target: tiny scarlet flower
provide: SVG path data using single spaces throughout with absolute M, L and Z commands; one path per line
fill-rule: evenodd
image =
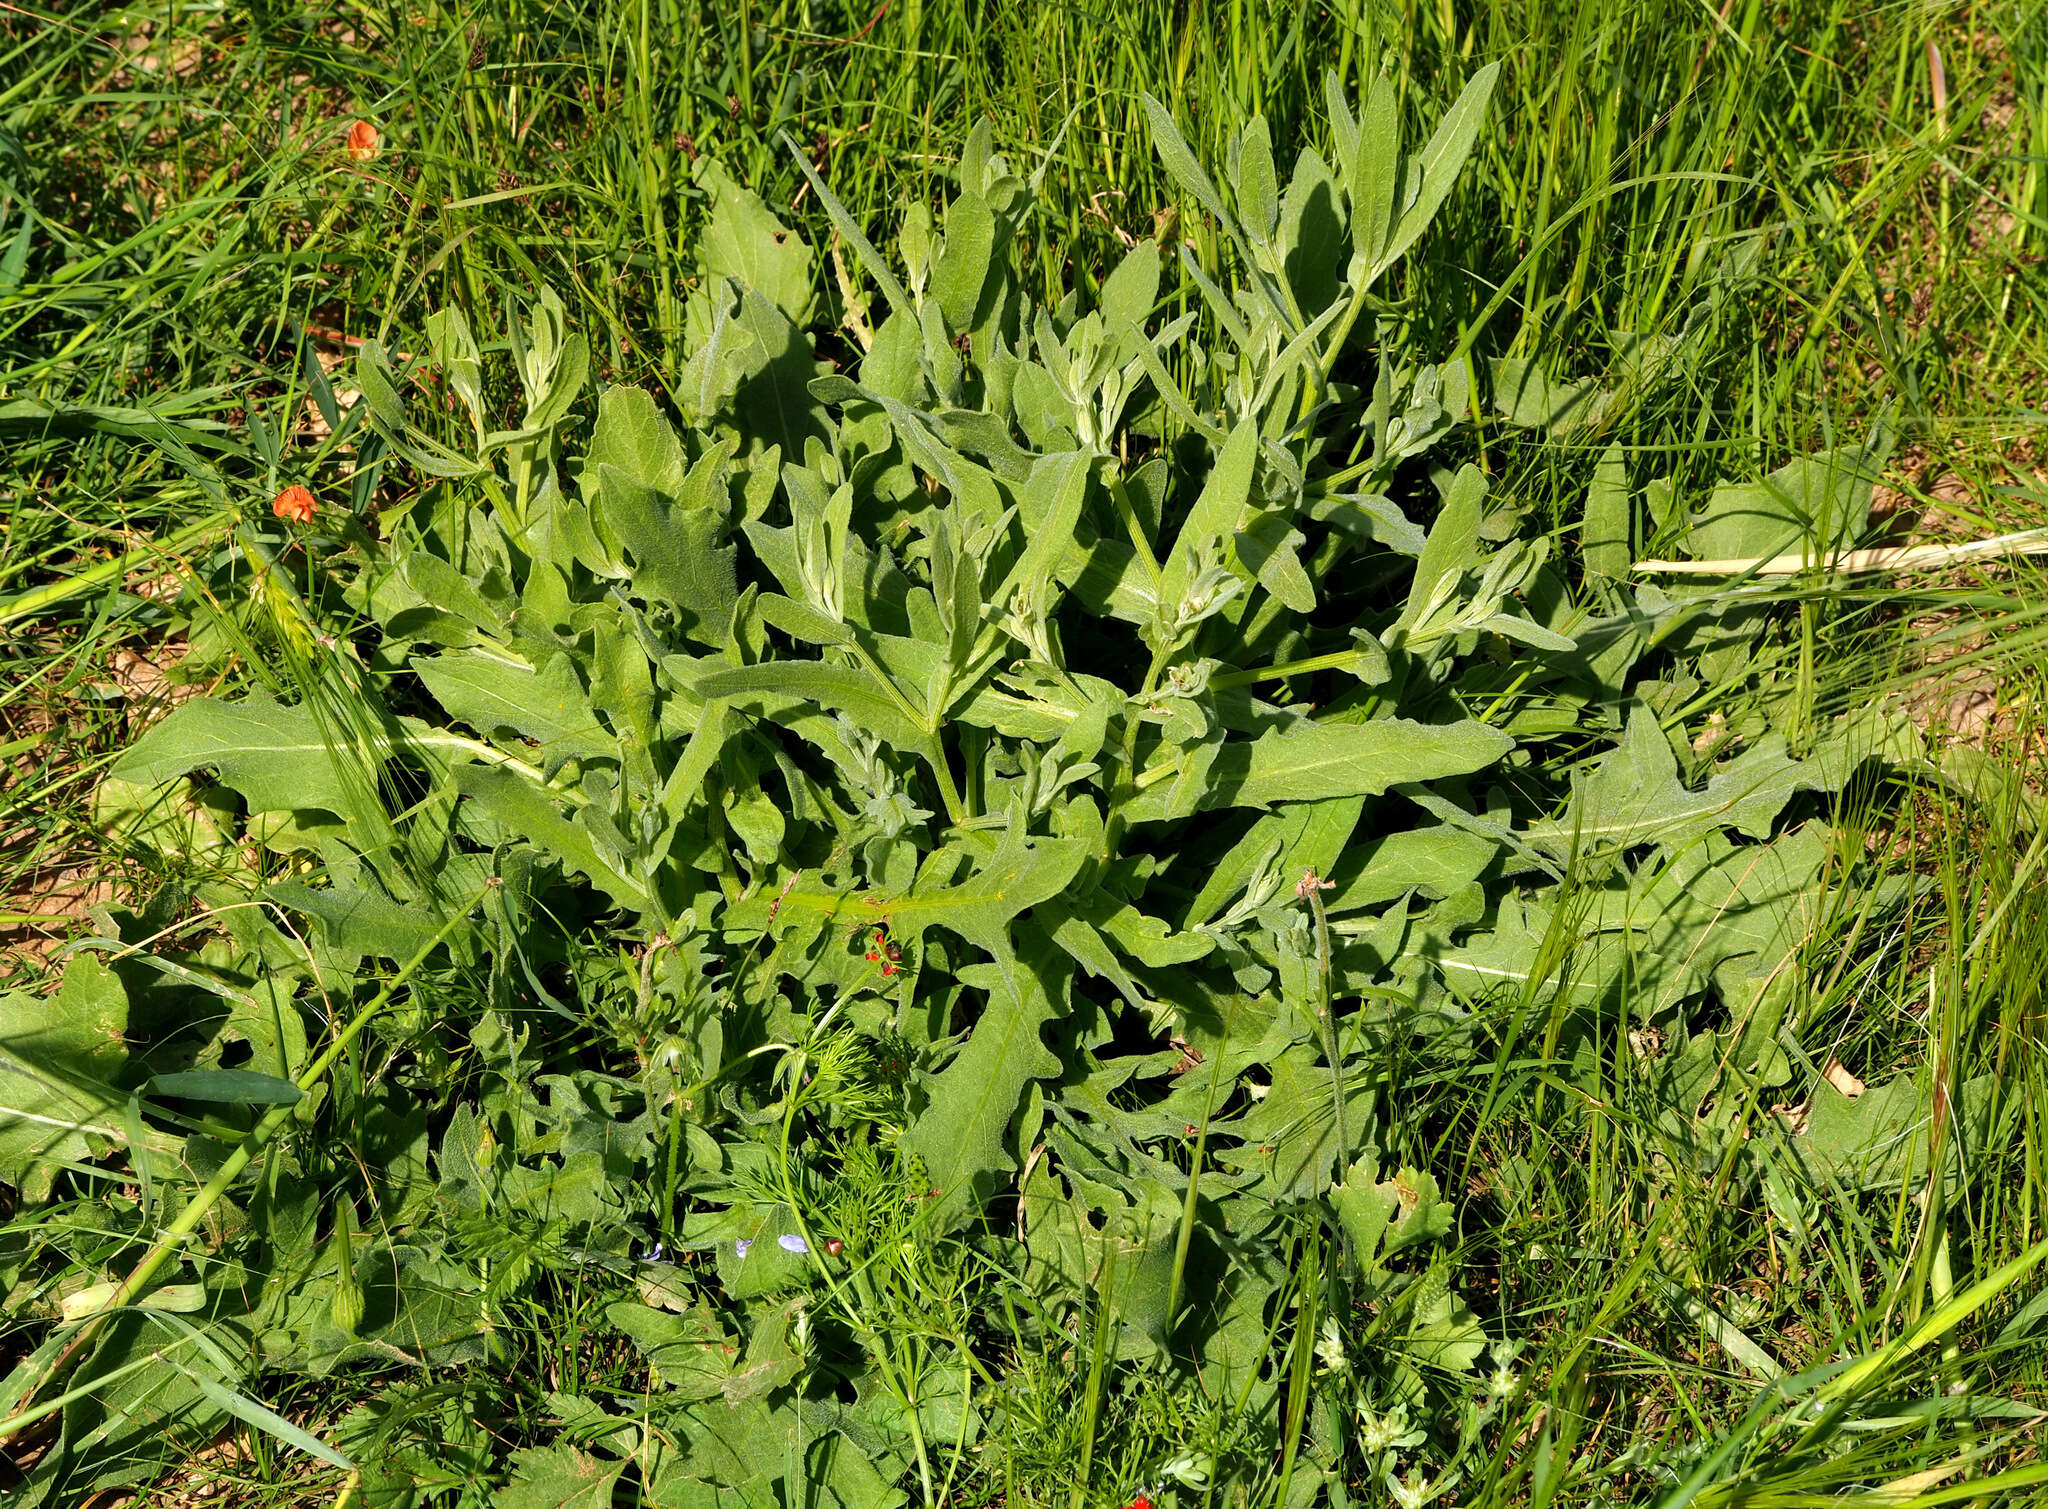
M 346 151 L 352 160 L 365 161 L 375 158 L 380 151 L 381 141 L 380 133 L 372 123 L 366 120 L 358 119 L 351 122 L 346 135 Z
M 837 1238 L 830 1238 L 825 1243 L 825 1249 L 828 1255 L 837 1257 L 843 1250 L 844 1244 L 842 1240 Z
M 867 961 L 876 961 L 880 957 L 875 951 L 871 950 L 864 955 Z
M 881 973 L 885 976 L 892 976 L 896 971 L 896 965 L 884 962 Z
M 313 494 L 303 485 L 291 485 L 279 491 L 273 501 L 273 512 L 276 517 L 299 523 L 310 523 L 314 517 L 317 505 Z

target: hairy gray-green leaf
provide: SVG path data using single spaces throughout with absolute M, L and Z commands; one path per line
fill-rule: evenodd
M 1470 773 L 1496 762 L 1514 746 L 1509 736 L 1474 719 L 1446 725 L 1425 725 L 1402 719 L 1382 719 L 1360 724 L 1300 724 L 1285 730 L 1270 730 L 1255 741 L 1226 742 L 1212 766 L 1207 806 L 1266 807 L 1277 803 L 1379 794 L 1396 785 Z M 1148 787 L 1130 807 L 1132 821 L 1154 820 L 1166 816 L 1161 782 Z
M 1838 785 L 1843 773 L 1839 760 L 1830 767 L 1791 759 L 1781 736 L 1771 735 L 1716 770 L 1699 790 L 1689 788 L 1680 781 L 1677 757 L 1654 715 L 1640 707 L 1631 713 L 1622 743 L 1603 758 L 1596 770 L 1575 780 L 1572 802 L 1560 817 L 1530 826 L 1522 835 L 1530 845 L 1552 852 L 1624 847 L 1651 842 L 1678 846 L 1720 827 L 1734 828 L 1752 837 L 1766 837 L 1773 821 L 1796 792 Z
M 125 1094 L 110 1085 L 127 1061 L 125 1042 L 129 1008 L 126 991 L 111 969 L 89 954 L 70 962 L 58 991 L 41 999 L 23 991 L 0 994 L 0 1180 L 16 1185 L 32 1204 L 47 1198 L 56 1175 L 66 1163 L 89 1161 L 105 1148 L 125 1143 Z
M 726 439 L 711 447 L 680 481 L 675 479 L 665 449 L 655 444 L 637 475 L 609 462 L 593 462 L 596 501 L 607 525 L 633 559 L 629 591 L 644 601 L 663 602 L 676 609 L 687 633 L 707 644 L 721 648 L 726 642 L 732 610 L 738 598 L 735 549 L 719 543 L 725 529 L 724 492 L 731 442 Z M 666 479 L 659 483 L 650 479 L 656 473 Z
M 114 773 L 122 779 L 155 786 L 202 768 L 213 768 L 221 782 L 240 793 L 251 811 L 324 810 L 345 818 L 362 817 L 376 800 L 372 776 L 353 767 L 351 753 L 338 746 L 306 706 L 287 707 L 254 694 L 237 704 L 199 698 L 183 704 L 153 728 L 115 764 Z
M 922 752 L 929 747 L 929 736 L 891 691 L 864 669 L 809 660 L 784 660 L 713 672 L 695 678 L 694 689 L 700 696 L 742 703 L 754 695 L 766 693 L 805 699 L 846 714 L 885 741 L 903 750 Z
M 960 1221 L 988 1200 L 995 1175 L 1016 1165 L 1004 1146 L 1005 1134 L 1029 1082 L 1058 1075 L 1061 1061 L 1044 1045 L 1041 1032 L 1064 1008 L 1068 967 L 1052 945 L 1039 939 L 1021 949 L 1017 969 L 1006 972 L 991 966 L 972 966 L 958 971 L 962 982 L 987 993 L 985 1007 L 965 1047 L 930 1084 L 928 1105 L 901 1140 L 903 1151 L 921 1159 L 934 1188 L 940 1191 L 940 1209 L 948 1220 Z
M 1429 141 L 1406 165 L 1413 197 L 1399 212 L 1387 242 L 1377 260 L 1381 268 L 1391 264 L 1422 235 L 1452 187 L 1475 142 L 1499 74 L 1499 63 L 1490 63 L 1473 76 L 1440 121 Z
M 949 329 L 956 333 L 969 330 L 988 275 L 996 228 L 993 216 L 979 193 L 966 189 L 947 207 L 944 248 L 933 270 L 933 289 Z
M 626 871 L 620 856 L 605 851 L 584 824 L 564 817 L 548 794 L 524 778 L 498 767 L 476 765 L 460 767 L 455 775 L 458 789 L 493 819 L 521 836 L 570 870 L 583 875 L 628 910 L 644 911 L 650 903 L 644 886 Z
M 617 742 L 599 722 L 573 666 L 565 654 L 552 655 L 540 670 L 479 649 L 415 660 L 411 666 L 450 715 L 488 737 L 508 729 L 539 744 L 551 767 L 566 758 L 617 754 Z
M 1149 93 L 1142 93 L 1141 97 L 1155 150 L 1171 176 L 1223 225 L 1230 227 L 1232 222 L 1220 194 L 1181 133 L 1170 111 Z
M 735 182 L 716 159 L 706 156 L 698 176 L 711 193 L 712 212 L 699 246 L 705 272 L 712 279 L 731 277 L 758 292 L 792 321 L 801 324 L 809 314 L 813 282 L 811 249 L 801 236 L 785 227 L 755 193 Z
M 1581 556 L 1588 578 L 1603 579 L 1608 585 L 1626 582 L 1631 562 L 1631 521 L 1625 462 L 1620 446 L 1610 446 L 1602 455 L 1587 494 L 1581 530 Z

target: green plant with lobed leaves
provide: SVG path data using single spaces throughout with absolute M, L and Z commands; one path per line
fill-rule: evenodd
M 1842 897 L 1892 904 L 1819 818 L 1860 765 L 1914 752 L 1882 719 L 1824 722 L 1755 590 L 1627 587 L 1635 507 L 1623 454 L 1607 451 L 1586 504 L 1577 581 L 1467 454 L 1473 363 L 1405 347 L 1381 277 L 1424 233 L 1483 127 L 1489 68 L 1420 145 L 1403 145 L 1388 85 L 1353 109 L 1330 88 L 1331 144 L 1280 169 L 1262 119 L 1237 134 L 1219 186 L 1157 103 L 1146 105 L 1160 159 L 1207 216 L 1173 249 L 1136 244 L 1093 300 L 1038 307 L 1014 250 L 1033 189 L 975 132 L 942 217 L 911 206 L 887 258 L 814 176 L 838 233 L 821 331 L 818 253 L 714 164 L 675 415 L 643 390 L 606 388 L 579 443 L 588 351 L 545 294 L 493 344 L 448 312 L 411 367 L 369 342 L 357 366 L 360 497 L 402 471 L 432 482 L 378 525 L 245 540 L 300 700 L 190 701 L 141 740 L 115 775 L 189 820 L 242 826 L 242 867 L 198 892 L 225 935 L 203 959 L 152 949 L 165 917 L 106 914 L 114 963 L 75 962 L 56 1006 L 9 996 L 4 1176 L 40 1197 L 125 1155 L 121 1229 L 87 1245 L 115 1280 L 78 1293 L 5 1390 L 11 1429 L 56 1429 L 35 1484 L 52 1503 L 128 1460 L 116 1418 L 235 1416 L 358 1474 L 369 1502 L 400 1504 L 503 1472 L 502 1503 L 894 1502 L 976 1492 L 1297 1504 L 1350 1483 L 1427 1500 L 1484 1460 L 1521 1340 L 1460 1293 L 1455 1202 L 1411 1161 L 1415 1051 L 1588 1098 L 1611 1094 L 1611 1039 L 1663 1043 L 1638 1072 L 1690 1172 L 1735 1168 L 1811 1194 L 1899 1176 L 1929 1089 L 1907 1078 L 1747 1147 L 1758 1097 L 1789 1080 L 1811 991 L 1798 954 Z M 317 1440 L 241 1391 L 247 1360 L 274 1374 L 426 1368 L 512 1356 L 518 1308 L 592 1285 L 629 1386 L 559 1387 L 508 1463 L 457 1403 L 431 1452 L 389 1426 L 404 1380 Z M 1642 492 L 1655 527 L 1707 559 L 1833 547 L 1865 526 L 1880 443 L 1809 458 L 1679 516 L 1667 485 Z M 1595 394 L 1503 367 L 1505 416 L 1556 436 Z M 1695 750 L 1684 720 L 1732 686 L 1724 742 Z M 1647 353 L 1629 380 L 1654 385 L 1682 367 L 1682 337 Z M 469 433 L 451 444 L 412 389 L 452 403 Z M 1767 1375 L 1771 1358 L 1718 1314 L 1730 1352 Z M 43 1247 L 16 1231 L 6 1261 L 32 1272 Z M 1665 1279 L 1682 1298 L 1701 1284 L 1677 1251 Z M 349 1133 L 325 1146 L 294 1132 L 326 1117 Z M 1545 1012 L 1534 1061 L 1505 1061 Z M 240 800 L 196 803 L 201 771 Z

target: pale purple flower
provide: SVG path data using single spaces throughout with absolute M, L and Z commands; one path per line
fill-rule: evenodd
M 794 1254 L 802 1254 L 807 1253 L 809 1249 L 805 1240 L 802 1236 L 793 1234 L 786 1234 L 778 1237 L 778 1243 L 784 1250 Z
M 738 1258 L 745 1259 L 752 1244 L 752 1239 L 742 1238 L 735 1241 L 735 1251 Z

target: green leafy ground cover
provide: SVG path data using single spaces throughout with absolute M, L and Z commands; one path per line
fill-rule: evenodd
M 699 10 L 9 18 L 6 387 L 8 530 L 10 860 L 19 888 L 83 856 L 124 876 L 55 949 L 18 949 L 0 1036 L 0 1254 L 12 1350 L 0 1417 L 24 1505 L 225 1486 L 248 1501 L 401 1504 L 1558 1503 L 2022 1502 L 2038 1488 L 2041 841 L 2027 755 L 2037 640 L 2031 578 L 1643 578 L 1635 559 L 1760 557 L 1898 537 L 1873 503 L 1919 505 L 1935 536 L 2029 523 L 2027 382 L 2038 370 L 2043 30 L 2030 16 L 1629 13 L 1161 11 L 1115 27 L 1076 12 Z M 109 656 L 171 647 L 166 689 L 79 714 Z M 1930 739 L 1956 683 L 1997 689 L 1990 738 Z M 288 483 L 319 499 L 310 524 L 271 516 Z M 379 123 L 374 156 L 341 150 L 353 119 Z

